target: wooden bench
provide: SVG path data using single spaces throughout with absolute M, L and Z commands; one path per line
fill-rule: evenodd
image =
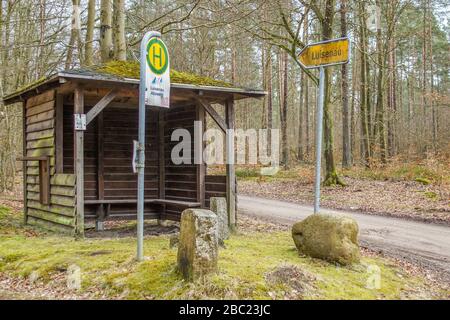
M 118 204 L 137 204 L 137 199 L 103 199 L 99 200 L 85 200 L 85 205 L 97 205 L 96 221 L 95 224 L 98 231 L 104 230 L 103 222 L 107 219 L 110 214 L 111 210 L 111 205 Z M 172 205 L 185 208 L 192 208 L 201 207 L 201 202 L 192 202 L 175 200 L 165 199 L 145 199 L 143 203 L 149 204 L 168 205 Z

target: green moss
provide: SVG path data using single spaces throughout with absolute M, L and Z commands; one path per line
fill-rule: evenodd
M 92 67 L 92 70 L 96 72 L 103 73 L 123 78 L 139 79 L 140 75 L 140 66 L 139 62 L 135 61 L 111 61 L 103 65 Z M 215 80 L 210 78 L 189 73 L 183 72 L 178 71 L 171 69 L 170 74 L 172 84 L 173 83 L 183 84 L 202 85 L 209 86 L 228 87 L 232 87 L 232 84 L 222 81 Z
M 244 179 L 260 177 L 261 176 L 260 171 L 258 168 L 237 168 L 235 173 L 238 178 L 240 178 Z
M 13 93 L 14 95 L 22 93 L 30 89 L 39 85 L 49 79 L 46 77 L 42 77 L 38 79 L 25 85 L 20 87 Z M 6 95 L 5 99 L 7 97 Z
M 111 61 L 103 65 L 91 67 L 87 70 L 105 74 L 121 78 L 126 78 L 139 79 L 140 71 L 139 62 L 135 61 Z M 222 87 L 234 87 L 231 83 L 217 80 L 207 77 L 185 72 L 182 72 L 171 69 L 170 71 L 171 83 L 209 86 Z M 4 97 L 6 99 L 11 96 L 20 94 L 48 80 L 48 77 L 43 77 L 19 88 L 13 93 Z
M 415 179 L 415 181 L 420 183 L 424 185 L 429 185 L 431 183 L 429 179 L 425 178 L 424 178 L 419 177 Z
M 72 237 L 44 235 L 30 237 L 26 229 L 22 229 L 22 234 L 5 235 L 5 229 L 0 229 L 0 272 L 13 276 L 28 276 L 33 272 L 38 274 L 43 281 L 49 281 L 54 273 L 64 273 L 71 264 L 76 264 L 81 268 L 82 280 L 82 291 L 96 292 L 112 297 L 143 299 L 177 299 L 181 298 L 194 299 L 209 298 L 258 299 L 282 298 L 293 289 L 282 283 L 271 284 L 266 279 L 267 274 L 283 264 L 292 265 L 315 276 L 312 289 L 293 297 L 307 299 L 387 299 L 414 298 L 423 293 L 428 297 L 442 298 L 449 293 L 433 287 L 422 278 L 405 274 L 387 260 L 378 258 L 363 258 L 361 264 L 345 267 L 339 267 L 319 260 L 306 257 L 299 257 L 290 234 L 286 232 L 236 234 L 226 241 L 226 248 L 219 251 L 219 272 L 211 277 L 191 283 L 186 283 L 176 271 L 176 259 L 177 249 L 169 247 L 168 236 L 146 237 L 144 245 L 146 260 L 139 263 L 135 261 L 135 238 L 108 239 L 88 239 L 75 241 Z M 367 270 L 371 266 L 376 266 L 380 269 L 381 285 L 379 289 L 367 289 L 367 281 L 372 274 Z M 0 219 L 10 218 L 11 213 L 5 213 L 5 208 L 0 208 Z
M 13 211 L 8 208 L 3 206 L 0 206 L 0 234 L 16 234 L 17 232 L 21 232 L 22 224 L 21 226 L 22 221 L 22 217 L 20 214 L 12 212 Z
M 437 200 L 438 198 L 438 194 L 434 192 L 430 191 L 425 191 L 424 194 L 427 198 L 434 200 Z

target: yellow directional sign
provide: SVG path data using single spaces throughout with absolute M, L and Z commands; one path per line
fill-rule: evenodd
M 344 64 L 348 63 L 349 57 L 349 42 L 348 37 L 320 42 L 308 45 L 301 51 L 298 57 L 301 64 L 307 69 L 340 64 Z

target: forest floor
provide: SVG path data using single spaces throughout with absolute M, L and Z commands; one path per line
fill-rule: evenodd
M 321 205 L 325 208 L 359 212 L 369 214 L 382 215 L 450 225 L 450 163 L 434 162 L 428 163 L 423 162 L 419 163 L 405 163 L 371 169 L 355 168 L 348 170 L 343 170 L 340 175 L 347 186 L 339 186 L 321 187 Z M 314 167 L 310 165 L 305 165 L 286 170 L 279 171 L 275 176 L 260 176 L 258 168 L 245 167 L 237 168 L 238 188 L 239 194 L 312 205 L 314 198 Z
M 208 299 L 392 299 L 450 299 L 450 288 L 432 278 L 423 270 L 413 265 L 385 257 L 363 248 L 361 264 L 345 267 L 298 255 L 289 231 L 286 227 L 243 216 L 239 219 L 239 231 L 231 237 L 219 251 L 219 270 L 217 274 L 192 283 L 184 282 L 176 270 L 176 248 L 169 247 L 169 235 L 177 231 L 173 226 L 165 228 L 150 222 L 146 224 L 145 249 L 146 260 L 139 263 L 134 260 L 136 242 L 133 232 L 136 227 L 134 222 L 106 224 L 107 231 L 103 233 L 90 232 L 84 240 L 75 240 L 71 237 L 47 233 L 40 229 L 22 225 L 21 211 L 1 204 L 16 207 L 15 202 L 0 202 L 0 299 Z M 81 288 L 77 290 L 67 288 L 67 270 L 73 264 L 81 269 Z

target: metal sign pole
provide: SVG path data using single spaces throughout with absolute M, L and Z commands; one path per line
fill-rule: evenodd
M 320 73 L 319 78 L 319 88 L 317 106 L 316 142 L 316 157 L 315 182 L 314 213 L 319 213 L 320 207 L 320 195 L 321 173 L 321 164 L 323 136 L 323 119 L 325 92 L 325 67 L 344 64 L 348 64 L 350 57 L 350 43 L 348 37 L 343 37 L 343 38 L 327 40 L 312 44 L 306 45 L 301 51 L 298 56 L 298 62 L 306 69 L 312 69 L 319 68 Z
M 151 31 L 146 33 L 142 40 L 140 48 L 140 74 L 139 97 L 139 127 L 138 134 L 139 138 L 138 153 L 138 163 L 136 166 L 138 174 L 138 180 L 137 225 L 137 260 L 142 261 L 144 257 L 143 252 L 144 217 L 144 193 L 145 171 L 145 133 L 146 129 L 145 127 L 146 107 L 145 100 L 147 71 L 146 73 L 147 60 L 146 62 L 147 50 L 147 45 L 150 38 L 155 37 L 160 37 L 161 35 L 159 32 Z
M 314 209 L 314 213 L 319 213 L 320 205 L 320 195 L 321 173 L 321 166 L 323 131 L 323 115 L 324 103 L 325 75 L 325 71 L 324 67 L 320 67 L 319 84 L 319 89 L 317 109 L 316 139 L 316 157 L 315 180 L 315 190 Z

